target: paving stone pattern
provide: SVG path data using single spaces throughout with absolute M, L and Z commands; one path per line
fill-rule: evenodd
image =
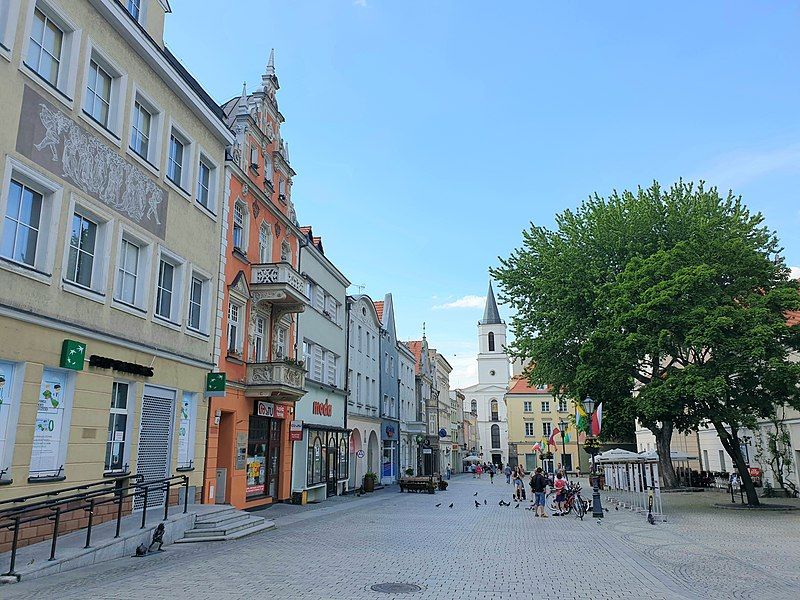
M 755 514 L 705 509 L 706 500 L 670 500 L 673 512 L 668 523 L 648 525 L 643 516 L 611 509 L 600 523 L 588 517 L 581 521 L 574 517 L 534 518 L 531 511 L 496 505 L 501 498 L 509 499 L 511 490 L 501 479 L 492 484 L 463 476 L 452 479 L 449 491 L 434 495 L 397 493 L 396 486 L 361 498 L 339 498 L 311 507 L 277 506 L 258 513 L 275 520 L 279 528 L 233 542 L 169 546 L 166 553 L 142 559 L 124 559 L 59 575 L 0 588 L 0 598 L 41 598 L 76 599 L 129 598 L 224 599 L 253 598 L 353 599 L 414 598 L 519 600 L 529 598 L 592 599 L 800 598 L 800 533 L 798 513 Z M 422 590 L 406 594 L 387 594 L 371 590 L 372 585 L 386 583 L 417 584 Z M 482 506 L 474 508 L 475 491 Z

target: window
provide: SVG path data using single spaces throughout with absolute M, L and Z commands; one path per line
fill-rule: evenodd
M 272 161 L 267 154 L 264 155 L 265 165 L 265 182 L 270 186 L 272 186 L 273 172 L 273 168 Z
M 228 338 L 228 352 L 236 354 L 241 353 L 241 347 L 240 343 L 242 338 L 241 323 L 243 308 L 239 305 L 229 301 L 228 322 L 228 326 L 227 330 Z
M 92 287 L 92 276 L 97 238 L 97 224 L 80 214 L 74 213 L 72 221 L 67 270 L 65 277 L 67 280 L 88 288 Z
M 357 328 L 357 347 L 359 352 L 363 352 L 362 328 L 360 325 L 359 325 Z
M 319 432 L 309 431 L 309 436 L 307 460 L 307 485 L 311 486 L 324 481 L 323 459 L 322 455 L 323 445 Z
M 362 406 L 361 387 L 361 374 L 357 372 L 356 381 L 356 401 L 358 406 Z
M 36 263 L 40 229 L 44 198 L 42 194 L 13 179 L 10 183 L 2 237 L 2 246 L 0 251 L 4 257 L 33 267 Z
M 26 61 L 27 65 L 54 87 L 58 87 L 65 33 L 62 28 L 53 21 L 50 16 L 45 14 L 37 4 L 34 13 Z
M 541 411 L 544 413 L 550 412 L 550 402 L 548 401 L 541 401 Z
M 108 472 L 117 471 L 126 471 L 128 466 L 126 462 L 127 452 L 127 432 L 129 408 L 129 383 L 113 382 L 106 448 L 104 470 Z
M 183 171 L 185 148 L 185 143 L 173 133 L 170 137 L 169 146 L 169 150 L 167 168 L 167 178 L 179 187 L 182 187 L 183 177 Z
M 726 470 L 725 451 L 721 449 L 718 451 L 720 466 L 720 471 L 725 472 Z
M 567 404 L 567 400 L 565 399 L 559 399 L 558 404 L 558 412 L 567 412 L 568 409 Z
M 500 430 L 499 426 L 495 424 L 491 426 L 491 439 L 492 449 L 496 449 L 500 448 Z
M 127 10 L 132 17 L 138 22 L 140 22 L 143 16 L 142 11 L 141 0 L 127 0 Z
M 208 324 L 207 321 L 207 313 L 209 282 L 207 278 L 195 272 L 192 275 L 190 285 L 188 319 L 188 327 L 194 331 L 206 333 Z
M 198 169 L 197 194 L 197 202 L 207 209 L 212 210 L 214 209 L 211 205 L 212 197 L 212 192 L 211 188 L 212 182 L 212 173 L 213 169 L 209 166 L 208 162 L 201 158 Z
M 118 270 L 117 271 L 117 293 L 116 298 L 121 301 L 131 305 L 136 305 L 138 299 L 137 294 L 141 250 L 140 246 L 127 239 L 123 238 L 121 243 Z
M 490 352 L 495 350 L 495 343 L 494 334 L 493 332 L 489 332 L 488 337 L 488 347 Z
M 340 433 L 339 450 L 339 456 L 338 479 L 347 479 L 349 476 L 349 472 L 348 433 Z
M 19 4 L 19 0 L 4 0 L 0 5 L 0 52 L 10 59 L 11 49 L 14 43 L 14 38 L 18 20 Z M 0 467 L 1 470 L 5 467 Z
M 246 254 L 245 245 L 245 225 L 247 209 L 243 202 L 237 201 L 235 204 L 233 212 L 233 231 L 232 238 L 234 248 Z
M 282 359 L 287 356 L 286 351 L 287 338 L 288 332 L 286 327 L 278 326 L 275 329 L 275 349 L 276 359 Z
M 262 317 L 258 316 L 255 320 L 254 335 L 254 362 L 264 362 L 265 354 L 264 344 L 266 328 L 266 320 Z
M 267 222 L 263 222 L 260 227 L 259 232 L 259 259 L 261 263 L 268 263 L 272 262 L 272 241 L 270 227 Z
M 181 277 L 181 266 L 179 262 L 173 258 L 166 256 L 162 253 L 159 263 L 157 286 L 155 315 L 177 324 L 180 317 L 178 313 L 181 305 L 180 301 Z
M 337 386 L 338 382 L 337 373 L 338 357 L 329 350 L 326 354 L 326 383 L 333 386 Z
M 535 434 L 534 426 L 535 424 L 531 422 L 525 422 L 524 426 L 525 428 L 525 436 L 534 436 Z
M 279 182 L 279 199 L 283 201 L 286 197 L 286 180 L 280 177 Z
M 490 404 L 491 416 L 491 421 L 498 421 L 499 419 L 498 408 L 498 403 L 496 399 L 492 399 Z
M 544 422 L 542 425 L 542 431 L 543 435 L 549 438 L 552 432 L 552 424 L 549 422 Z
M 524 401 L 523 404 L 523 408 L 524 412 L 532 412 L 532 402 L 530 401 Z
M 470 408 L 472 413 L 477 413 L 477 402 L 474 398 L 471 402 Z
M 281 243 L 281 261 L 291 263 L 292 259 L 292 253 L 290 244 L 285 240 Z
M 184 392 L 182 398 L 180 409 L 180 415 L 178 433 L 178 446 L 177 469 L 181 470 L 193 469 L 196 406 L 197 402 L 197 393 Z
M 143 158 L 148 159 L 151 131 L 152 113 L 137 100 L 134 104 L 132 119 L 131 137 L 130 144 L 131 149 Z
M 90 62 L 87 82 L 86 97 L 84 107 L 86 113 L 105 128 L 109 128 L 110 111 L 111 107 L 112 81 L 113 79 L 111 75 L 93 59 Z

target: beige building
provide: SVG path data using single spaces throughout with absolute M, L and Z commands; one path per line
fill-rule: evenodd
M 207 412 L 206 376 L 218 362 L 218 288 L 225 201 L 223 169 L 226 147 L 234 141 L 217 106 L 164 45 L 162 37 L 167 0 L 4 0 L 0 5 L 0 149 L 2 153 L 0 256 L 0 484 L 0 499 L 131 473 L 152 480 L 186 472 L 198 495 L 202 484 Z M 164 502 L 153 493 L 151 503 Z
M 574 408 L 569 400 L 557 397 L 548 386 L 531 387 L 523 376 L 518 376 L 511 379 L 509 389 L 504 398 L 508 417 L 509 439 L 509 463 L 513 466 L 522 465 L 528 473 L 541 465 L 547 472 L 553 472 L 560 464 L 568 472 L 576 472 L 579 466 L 584 473 L 588 471 L 589 461 L 588 455 L 581 447 L 575 427 L 570 421 L 570 415 Z M 544 451 L 534 450 L 533 446 L 538 443 L 544 447 Z M 543 459 L 543 453 L 549 451 L 553 455 Z M 552 436 L 554 446 L 547 446 Z M 559 434 L 562 430 L 565 434 L 564 438 Z M 557 430 L 556 436 L 551 435 Z

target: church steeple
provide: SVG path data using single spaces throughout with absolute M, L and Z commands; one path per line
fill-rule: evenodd
M 485 325 L 504 324 L 500 317 L 492 286 L 491 281 L 490 281 L 486 300 L 483 318 L 480 322 L 481 325 Z

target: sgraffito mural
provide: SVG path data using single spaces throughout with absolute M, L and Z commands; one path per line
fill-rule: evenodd
M 161 238 L 165 238 L 166 224 L 167 193 L 145 169 L 121 156 L 118 150 L 88 131 L 33 90 L 26 86 L 24 94 L 16 147 L 17 151 L 49 171 L 72 183 L 81 190 Z

